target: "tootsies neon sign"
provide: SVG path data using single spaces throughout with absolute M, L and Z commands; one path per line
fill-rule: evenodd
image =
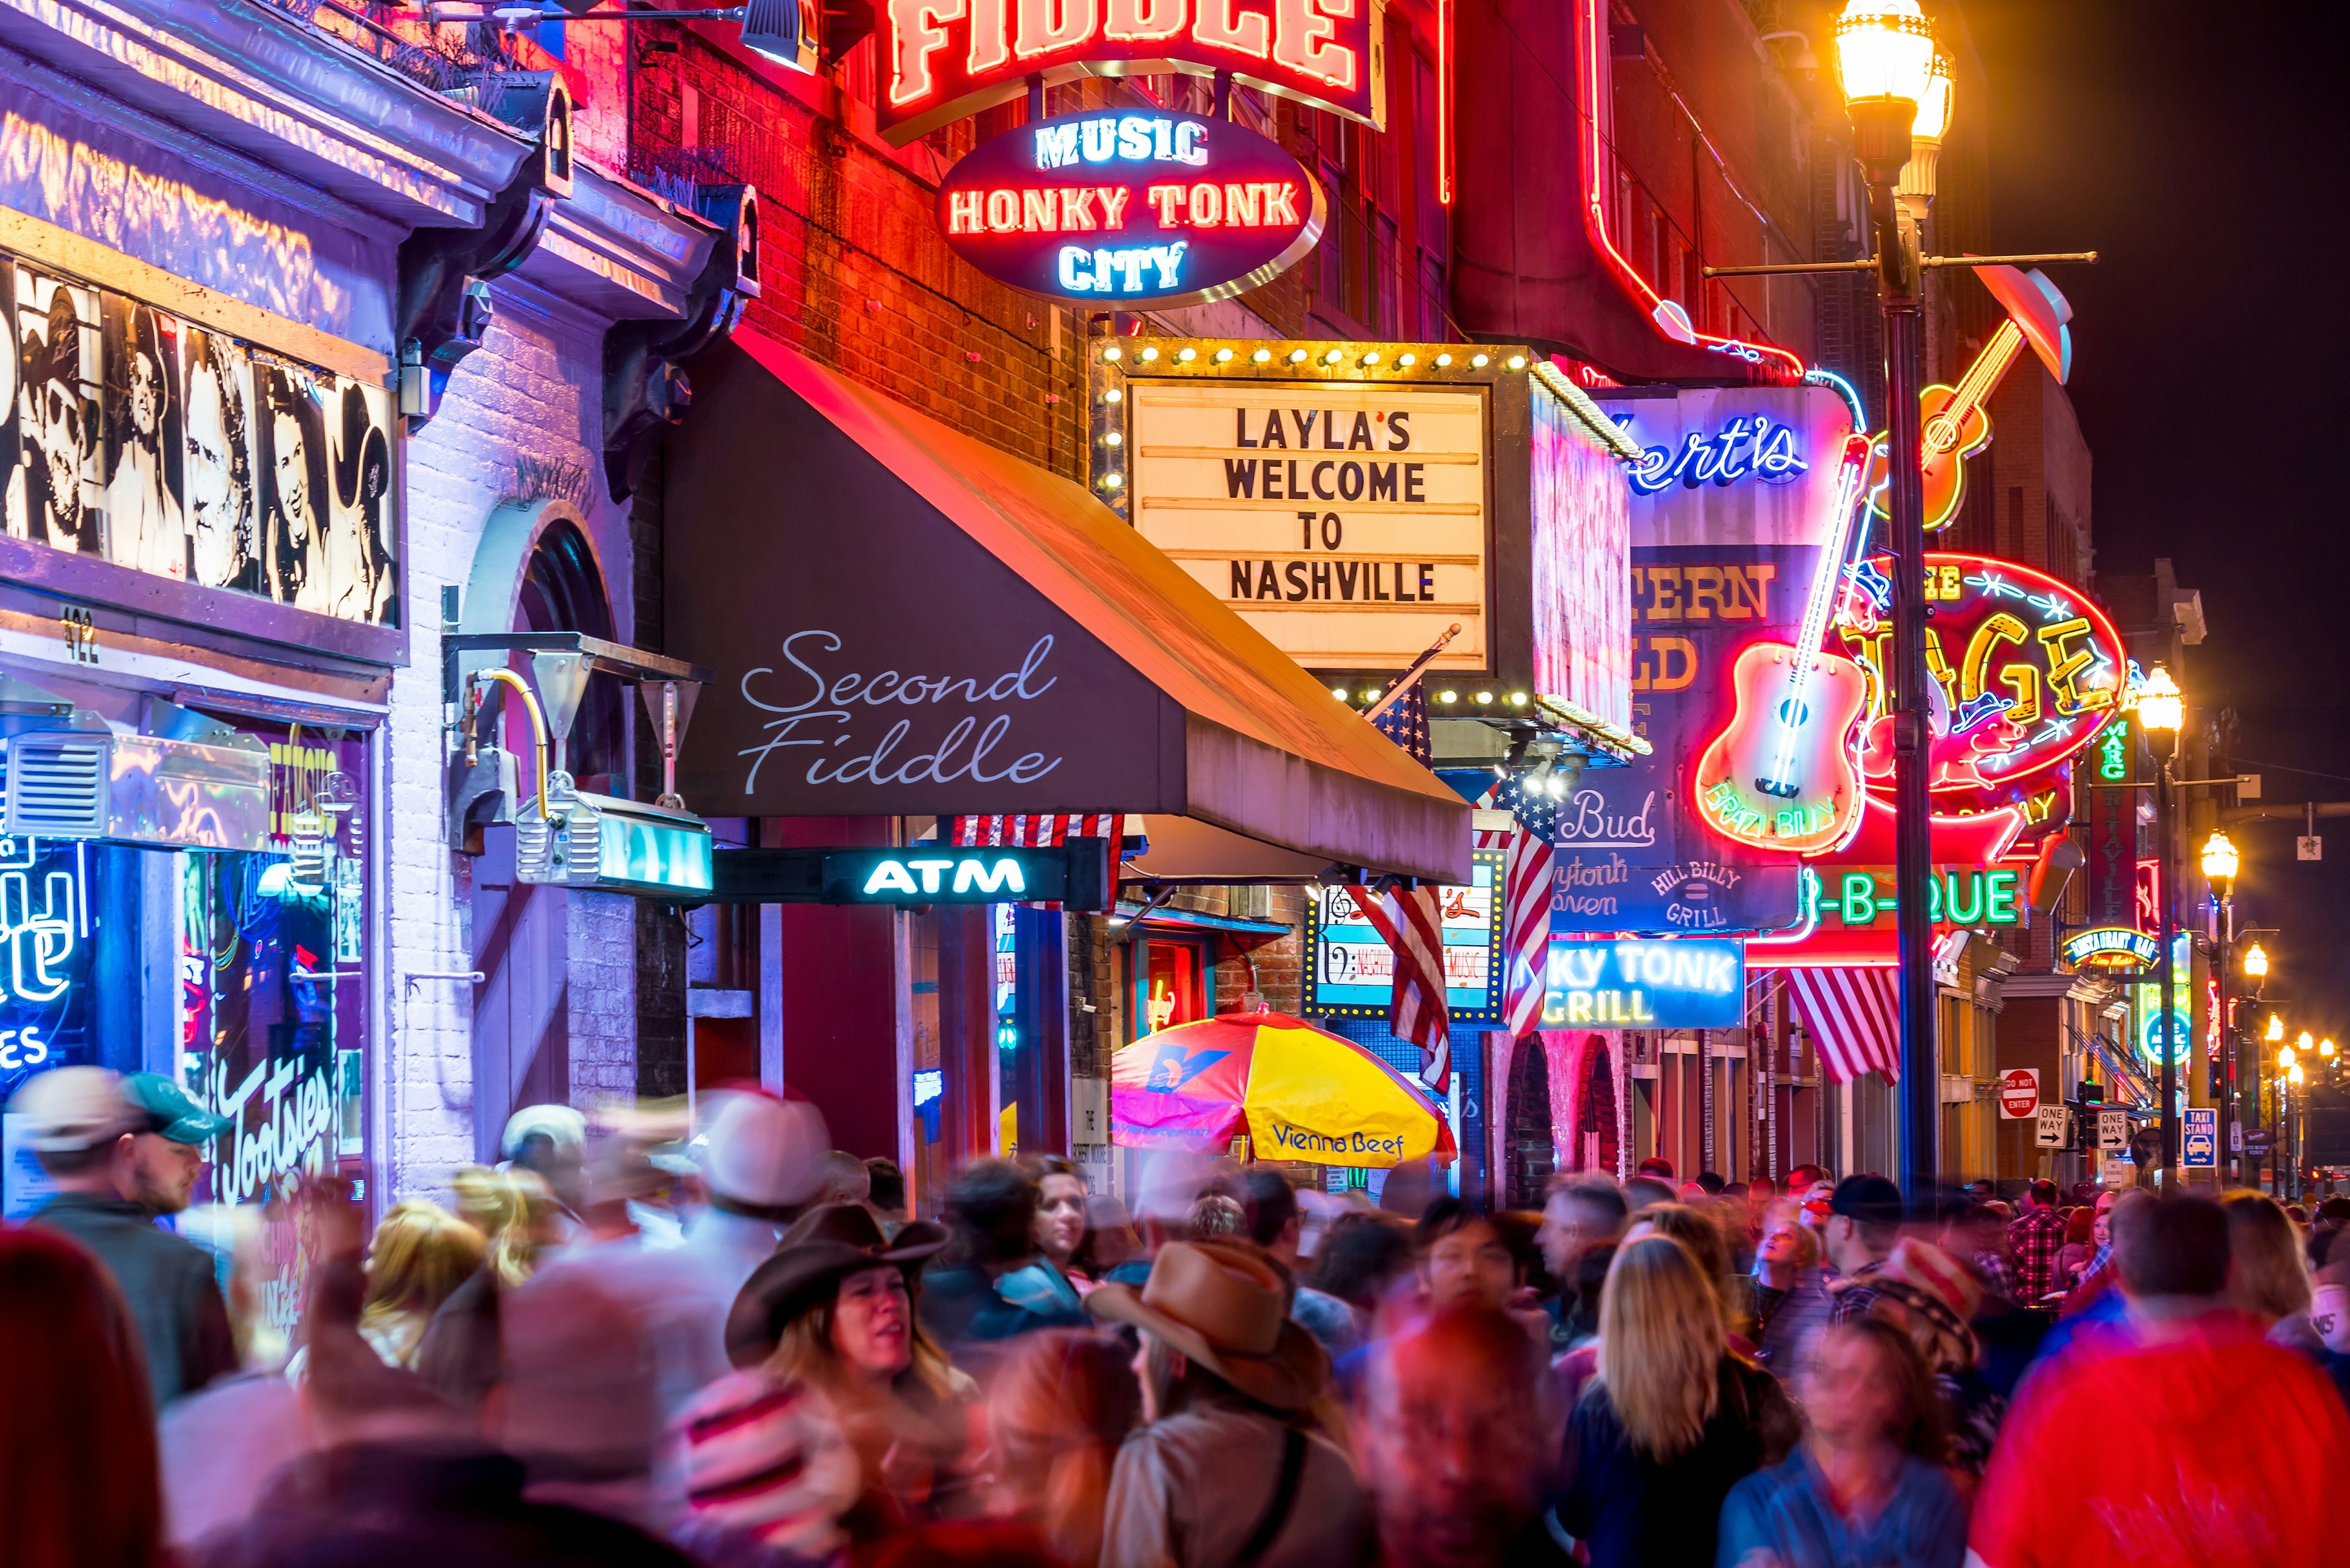
M 1201 76 L 1228 71 L 1243 85 L 1291 98 L 1384 128 L 1382 0 L 888 0 L 876 7 L 877 43 L 885 77 L 876 123 L 886 140 L 899 146 L 954 119 L 1022 95 L 1031 76 L 1055 84 L 1091 75 L 1128 76 L 1171 70 Z
M 1307 254 L 1323 230 L 1326 211 L 1321 191 L 1296 161 L 1263 137 L 1226 121 L 1154 110 L 1078 114 L 1035 122 L 988 140 L 954 166 L 941 183 L 937 213 L 949 244 L 965 261 L 1000 281 L 1037 295 L 1087 303 L 1115 299 L 1174 306 L 1227 297 L 1267 282 Z

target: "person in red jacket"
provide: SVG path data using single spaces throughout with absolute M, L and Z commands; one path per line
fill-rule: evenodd
M 2198 1196 L 2137 1203 L 2116 1214 L 2115 1253 L 2127 1318 L 2108 1333 L 2078 1343 L 2028 1378 L 1989 1464 L 1972 1516 L 1970 1561 L 1991 1568 L 2311 1568 L 2342 1560 L 2339 1534 L 2328 1535 L 2330 1479 L 2350 1457 L 2350 1414 L 2323 1375 L 2284 1348 L 2265 1342 L 2257 1324 L 2223 1302 L 2230 1252 L 2226 1218 L 2218 1204 Z M 2081 1463 L 2080 1433 L 2098 1432 L 2094 1460 Z

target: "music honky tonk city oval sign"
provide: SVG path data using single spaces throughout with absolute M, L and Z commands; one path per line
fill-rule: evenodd
M 1303 258 L 1318 240 L 1326 222 L 1325 196 L 1300 162 L 1262 135 L 1223 120 L 1171 111 L 1127 109 L 1073 114 L 1035 121 L 984 142 L 950 170 L 938 192 L 938 217 L 947 242 L 958 255 L 989 275 L 1025 292 L 1087 306 L 1135 303 L 1172 306 L 1222 299 L 1263 285 Z

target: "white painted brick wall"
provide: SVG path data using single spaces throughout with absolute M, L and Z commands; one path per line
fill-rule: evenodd
M 409 1196 L 445 1196 L 452 1171 L 473 1158 L 471 988 L 461 982 L 402 983 L 405 973 L 467 970 L 472 950 L 470 862 L 447 842 L 437 637 L 442 586 L 467 582 L 484 521 L 499 501 L 514 492 L 515 458 L 578 464 L 590 479 L 588 520 L 621 641 L 632 639 L 633 601 L 625 510 L 606 499 L 601 472 L 601 323 L 527 286 L 508 279 L 494 286 L 495 315 L 485 343 L 453 373 L 439 415 L 407 443 L 407 623 L 412 629 L 410 664 L 393 679 L 388 732 L 387 925 L 390 1035 L 376 1061 L 380 1100 L 387 1108 L 380 1161 L 387 1202 Z M 568 1034 L 574 1103 L 634 1091 L 634 911 L 627 898 L 588 894 L 567 899 Z

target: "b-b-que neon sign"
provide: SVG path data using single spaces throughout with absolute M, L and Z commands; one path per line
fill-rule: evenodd
M 1305 256 L 1322 233 L 1326 210 L 1321 192 L 1299 162 L 1268 139 L 1223 120 L 1157 109 L 1081 113 L 1037 121 L 992 139 L 956 164 L 941 182 L 937 201 L 941 227 L 956 254 L 994 278 L 1027 292 L 1088 305 L 1115 300 L 1174 306 L 1223 298 L 1263 285 Z
M 876 110 L 879 132 L 893 145 L 902 145 L 946 123 L 1020 96 L 1033 76 L 1053 85 L 1088 76 L 1122 77 L 1174 71 L 1204 76 L 1229 71 L 1236 81 L 1384 128 L 1383 0 L 886 0 L 877 7 L 877 45 L 884 80 Z

